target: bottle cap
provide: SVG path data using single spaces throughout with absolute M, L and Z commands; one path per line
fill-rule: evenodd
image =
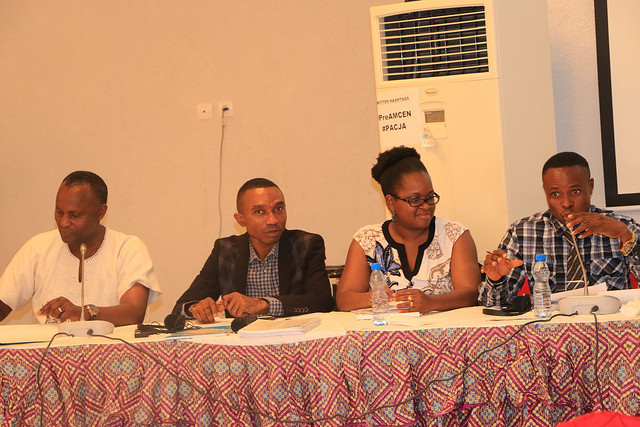
M 381 270 L 381 264 L 379 263 L 375 263 L 371 264 L 371 268 L 372 272 L 374 270 Z
M 536 254 L 535 257 L 535 261 L 546 261 L 546 255 L 544 254 Z

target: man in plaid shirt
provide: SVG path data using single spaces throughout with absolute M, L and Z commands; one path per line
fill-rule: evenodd
M 637 238 L 640 233 L 640 224 L 628 217 L 598 208 L 590 204 L 594 184 L 587 161 L 581 155 L 571 152 L 562 152 L 551 157 L 542 168 L 542 179 L 549 209 L 518 221 L 510 226 L 497 249 L 487 254 L 482 271 L 487 276 L 480 286 L 479 301 L 485 306 L 500 305 L 515 298 L 527 279 L 529 283 L 533 283 L 532 271 L 536 254 L 546 254 L 551 275 L 549 281 L 552 292 L 566 291 L 567 264 L 573 241 L 571 235 L 576 237 L 578 254 L 582 258 L 590 286 L 605 282 L 609 290 L 629 289 L 631 273 L 638 279 L 640 270 L 640 262 Z

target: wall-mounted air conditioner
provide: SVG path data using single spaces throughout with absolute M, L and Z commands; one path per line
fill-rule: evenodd
M 545 160 L 556 152 L 554 116 L 546 0 L 487 0 L 476 2 L 453 0 L 427 0 L 371 8 L 371 18 L 376 87 L 378 100 L 380 145 L 382 149 L 401 144 L 417 147 L 431 175 L 436 191 L 443 197 L 436 213 L 461 222 L 471 229 L 480 253 L 494 248 L 510 222 L 547 207 L 541 184 L 541 169 Z

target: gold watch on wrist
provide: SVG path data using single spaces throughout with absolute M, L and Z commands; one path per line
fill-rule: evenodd
M 631 232 L 632 236 L 631 237 L 628 241 L 622 242 L 621 243 L 620 250 L 624 256 L 626 256 L 630 254 L 632 250 L 635 245 L 637 236 L 636 235 L 632 230 Z
M 86 310 L 89 316 L 88 315 L 88 320 L 93 320 L 97 317 L 99 310 L 95 305 L 91 304 L 86 304 L 84 307 Z

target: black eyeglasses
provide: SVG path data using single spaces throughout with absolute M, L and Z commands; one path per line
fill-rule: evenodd
M 440 198 L 438 194 L 434 192 L 433 194 L 424 198 L 417 197 L 403 198 L 393 195 L 392 196 L 397 199 L 401 200 L 408 203 L 412 207 L 419 207 L 426 203 L 431 206 L 435 205 L 439 202 Z

